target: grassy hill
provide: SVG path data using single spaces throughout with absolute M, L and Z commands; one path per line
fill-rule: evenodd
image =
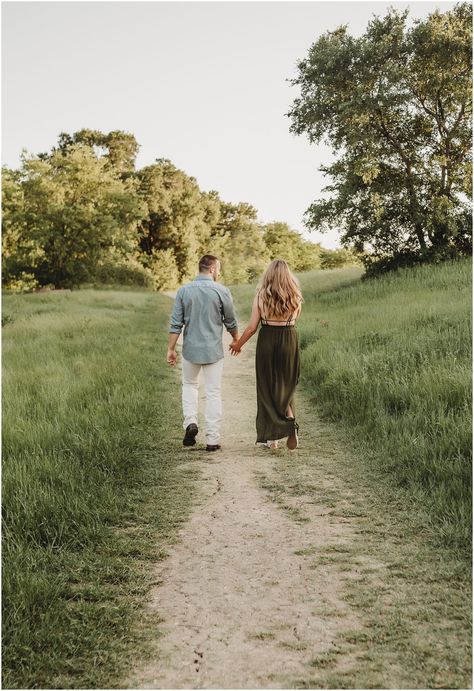
M 137 290 L 88 290 L 3 297 L 3 674 L 3 688 L 113 688 L 126 670 L 124 652 L 144 643 L 134 623 L 154 574 L 149 565 L 163 556 L 164 546 L 190 510 L 191 476 L 181 470 L 175 456 L 181 441 L 181 429 L 168 421 L 181 419 L 181 403 L 176 393 L 176 378 L 165 363 L 170 300 L 158 294 Z M 147 623 L 145 614 L 140 611 L 140 621 Z
M 471 261 L 464 260 L 403 270 L 369 281 L 360 281 L 361 270 L 356 268 L 309 272 L 299 275 L 305 301 L 298 327 L 302 352 L 302 382 L 313 398 L 317 411 L 325 417 L 350 427 L 364 447 L 366 457 L 381 473 L 389 473 L 397 487 L 407 487 L 407 501 L 413 502 L 415 511 L 425 514 L 425 527 L 433 539 L 466 555 L 470 552 L 471 533 Z M 233 289 L 242 317 L 246 318 L 254 290 L 251 286 Z

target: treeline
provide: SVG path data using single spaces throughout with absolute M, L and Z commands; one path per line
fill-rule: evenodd
M 137 284 L 158 289 L 171 289 L 195 275 L 199 255 L 212 252 L 221 258 L 226 283 L 239 283 L 253 280 L 273 257 L 285 257 L 295 271 L 348 265 L 359 260 L 348 250 L 328 250 L 305 239 L 285 223 L 277 222 L 261 225 L 257 219 L 257 210 L 248 203 L 231 204 L 221 200 L 217 191 L 202 192 L 195 178 L 176 168 L 170 160 L 159 159 L 153 164 L 137 170 L 135 161 L 139 146 L 133 135 L 122 131 L 105 132 L 84 129 L 71 135 L 63 132 L 52 151 L 34 156 L 23 153 L 20 170 L 3 168 L 3 287 L 10 290 L 30 290 L 39 286 L 72 287 L 89 282 Z

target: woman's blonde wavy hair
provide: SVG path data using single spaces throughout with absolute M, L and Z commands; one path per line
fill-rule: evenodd
M 266 318 L 272 320 L 272 318 L 286 317 L 289 313 L 293 314 L 303 301 L 303 299 L 298 280 L 291 272 L 286 261 L 281 259 L 275 259 L 270 263 L 265 272 L 257 289 L 258 300 L 262 314 Z

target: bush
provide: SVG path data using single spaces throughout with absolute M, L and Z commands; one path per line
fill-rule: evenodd
M 15 277 L 10 277 L 4 282 L 3 287 L 6 291 L 17 293 L 30 292 L 39 286 L 38 282 L 33 274 L 22 271 Z
M 342 248 L 333 250 L 321 248 L 320 253 L 320 269 L 326 269 L 343 268 L 358 265 L 361 263 L 361 259 L 356 253 L 351 250 Z
M 95 271 L 93 276 L 93 280 L 104 284 L 131 285 L 135 285 L 150 288 L 155 288 L 154 278 L 150 270 L 146 268 L 137 261 L 129 260 L 128 262 L 121 264 L 106 263 L 98 267 Z
M 432 246 L 423 251 L 419 251 L 405 250 L 389 256 L 375 258 L 368 255 L 364 256 L 363 261 L 365 268 L 365 272 L 363 279 L 371 278 L 402 268 L 408 268 L 425 264 L 438 264 L 445 261 L 461 259 L 463 255 L 460 255 L 458 248 L 453 246 L 441 247 Z M 471 254 L 466 251 L 466 255 Z

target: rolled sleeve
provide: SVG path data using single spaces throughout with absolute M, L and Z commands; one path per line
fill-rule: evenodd
M 179 289 L 175 299 L 173 310 L 171 316 L 170 322 L 169 333 L 180 334 L 184 325 L 184 307 L 182 297 L 180 290 Z
M 237 331 L 238 325 L 236 317 L 235 310 L 232 298 L 230 291 L 227 289 L 222 292 L 223 323 L 228 332 Z

